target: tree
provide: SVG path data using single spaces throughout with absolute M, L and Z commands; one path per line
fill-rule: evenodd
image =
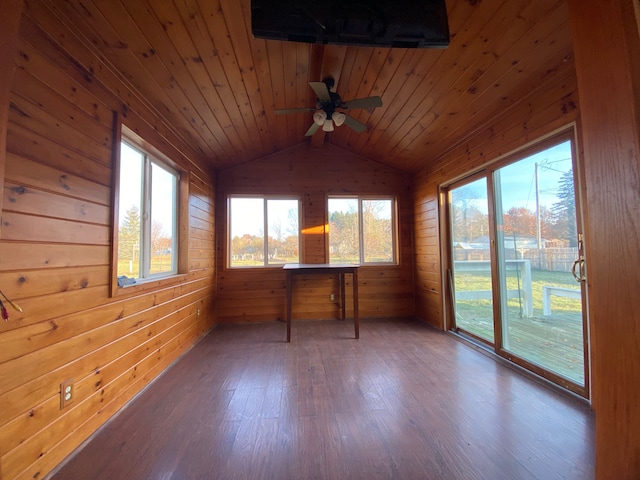
M 275 259 L 280 256 L 284 253 L 282 246 L 284 239 L 284 232 L 282 223 L 279 217 L 272 221 L 269 230 L 274 236 L 269 235 L 267 239 L 268 245 L 268 254 L 270 259 Z
M 392 260 L 393 251 L 391 225 L 391 218 L 385 218 L 384 210 L 388 203 L 387 201 L 368 200 L 363 202 L 363 244 L 365 261 L 388 261 Z
M 283 257 L 287 260 L 297 261 L 299 257 L 299 251 L 298 253 L 299 245 L 299 239 L 297 234 L 294 236 L 289 236 L 286 238 L 284 246 L 285 249 Z
M 290 236 L 298 237 L 299 233 L 299 224 L 298 209 L 289 209 L 287 214 L 288 222 L 286 233 Z
M 455 235 L 454 242 L 472 242 L 476 238 L 488 235 L 488 215 L 483 213 L 476 207 L 467 203 L 456 203 L 451 206 L 451 211 L 454 235 Z
M 140 212 L 137 206 L 134 205 L 126 211 L 119 228 L 118 247 L 118 255 L 119 259 L 128 260 L 135 260 L 138 255 L 138 250 L 140 246 L 141 234 Z
M 477 205 L 486 206 L 487 201 L 485 196 L 478 193 L 475 183 L 459 187 L 452 191 L 451 196 L 451 219 L 454 236 L 453 240 L 455 243 L 460 242 L 472 242 L 474 239 L 488 235 L 488 215 L 482 212 Z
M 279 218 L 276 219 L 271 222 L 270 231 L 273 235 L 275 239 L 279 242 L 283 241 L 284 237 L 284 232 L 282 224 Z
M 524 207 L 513 207 L 504 214 L 503 222 L 504 222 L 503 230 L 505 235 L 510 234 L 529 236 L 537 236 L 536 217 L 534 212 Z
M 299 258 L 299 224 L 298 209 L 289 209 L 287 215 L 287 227 L 285 233 L 287 235 L 283 243 L 283 257 L 287 260 L 297 261 Z
M 254 258 L 263 259 L 264 237 L 262 236 L 255 236 L 246 234 L 240 237 L 237 236 L 232 239 L 232 255 L 241 258 L 245 257 L 253 259 Z
M 351 211 L 347 213 L 339 211 L 331 213 L 329 221 L 330 224 L 329 229 L 330 246 L 334 255 L 339 258 L 348 258 L 359 259 L 359 243 L 358 220 L 358 216 L 356 211 Z
M 555 231 L 557 238 L 568 239 L 570 247 L 577 247 L 577 233 L 574 182 L 572 168 L 568 171 L 563 173 L 558 183 L 558 189 L 557 196 L 559 201 L 553 204 L 551 208 L 555 218 Z
M 549 240 L 555 238 L 553 230 L 555 221 L 553 213 L 550 208 L 549 208 L 541 204 L 540 209 L 541 238 Z
M 153 221 L 151 231 L 151 252 L 158 252 L 170 248 L 171 241 L 166 235 L 164 231 L 163 226 L 159 221 Z M 169 247 L 165 247 L 167 243 L 169 243 Z

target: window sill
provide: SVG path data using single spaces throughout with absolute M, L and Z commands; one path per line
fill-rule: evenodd
M 148 280 L 125 286 L 118 286 L 117 281 L 111 285 L 111 297 L 131 296 L 137 294 L 157 290 L 169 286 L 179 284 L 187 278 L 187 274 L 177 274 L 167 277 Z
M 285 264 L 273 264 L 265 266 L 260 265 L 250 266 L 247 265 L 243 266 L 224 266 L 225 271 L 260 270 L 266 271 L 271 270 L 275 270 L 282 269 Z M 401 267 L 400 263 L 364 263 L 362 264 L 353 264 L 365 269 L 370 268 L 378 269 L 385 268 L 399 268 Z M 290 262 L 295 264 L 299 263 L 302 264 L 305 262 Z M 353 265 L 349 264 L 335 263 L 342 265 Z
M 251 265 L 235 266 L 225 266 L 225 270 L 235 271 L 242 270 L 274 270 L 281 269 L 286 264 L 272 264 L 264 266 L 262 265 L 257 265 L 249 266 Z M 290 262 L 293 263 L 302 263 L 300 262 Z

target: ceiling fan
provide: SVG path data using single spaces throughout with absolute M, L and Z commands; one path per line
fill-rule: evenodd
M 314 122 L 304 135 L 311 136 L 321 127 L 326 132 L 334 131 L 334 126 L 340 126 L 344 124 L 351 128 L 358 133 L 365 131 L 367 126 L 339 110 L 366 109 L 371 109 L 382 106 L 382 99 L 378 96 L 374 96 L 346 101 L 342 101 L 340 97 L 337 93 L 331 91 L 335 83 L 333 78 L 326 78 L 321 82 L 310 82 L 310 86 L 314 91 L 318 100 L 315 108 L 299 108 L 275 110 L 275 114 L 285 114 L 299 112 L 315 112 L 313 116 Z

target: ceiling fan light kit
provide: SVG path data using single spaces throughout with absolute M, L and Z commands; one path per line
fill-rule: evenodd
M 331 119 L 326 119 L 323 125 L 322 130 L 326 132 L 330 132 L 334 131 L 334 127 L 333 123 Z
M 285 114 L 303 112 L 313 112 L 313 123 L 304 136 L 311 136 L 321 127 L 324 132 L 330 132 L 334 131 L 334 125 L 338 127 L 345 124 L 356 132 L 360 133 L 366 130 L 367 126 L 363 123 L 337 109 L 345 110 L 362 109 L 373 109 L 382 106 L 382 101 L 379 96 L 375 96 L 356 99 L 344 102 L 339 95 L 331 90 L 335 83 L 333 78 L 326 78 L 321 82 L 310 82 L 310 85 L 316 94 L 317 98 L 317 102 L 315 108 L 296 108 L 275 110 L 275 114 Z
M 345 113 L 339 112 L 334 112 L 332 115 L 332 119 L 335 125 L 339 127 L 340 126 L 344 124 L 346 117 Z
M 323 126 L 327 118 L 327 114 L 324 111 L 321 110 L 317 111 L 313 114 L 313 119 L 315 123 L 319 126 Z

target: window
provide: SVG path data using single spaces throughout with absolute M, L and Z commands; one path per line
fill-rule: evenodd
M 328 200 L 329 230 L 329 255 L 330 263 L 371 264 L 396 263 L 396 224 L 395 199 L 387 197 L 344 197 L 331 196 Z
M 282 265 L 286 263 L 299 263 L 299 199 L 283 198 L 233 196 L 228 198 L 229 223 L 229 249 L 228 265 L 232 268 L 245 267 L 265 267 L 273 265 Z
M 118 169 L 117 190 L 117 211 L 116 254 L 118 286 L 126 286 L 150 280 L 178 274 L 178 193 L 180 182 L 180 174 L 160 158 L 161 154 L 144 142 L 134 133 L 123 125 Z

